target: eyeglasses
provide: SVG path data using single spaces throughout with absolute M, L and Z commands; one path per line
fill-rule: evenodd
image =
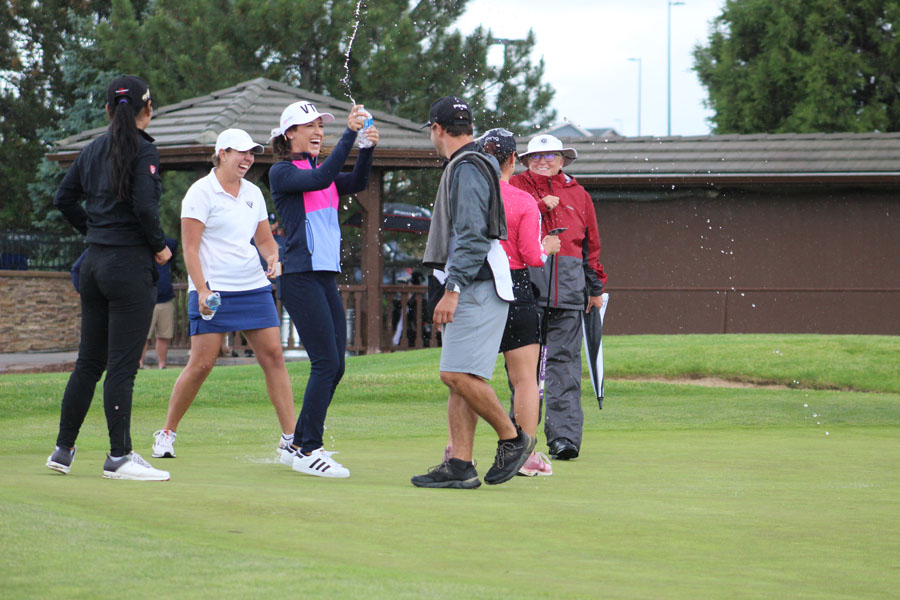
M 528 154 L 527 158 L 529 162 L 537 162 L 543 159 L 549 162 L 551 162 L 561 156 L 561 154 L 557 152 L 553 152 L 549 153 L 542 153 Z

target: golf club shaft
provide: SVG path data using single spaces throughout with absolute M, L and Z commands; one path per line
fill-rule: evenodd
M 539 379 L 539 398 L 542 402 L 544 396 L 545 383 L 546 375 L 547 347 L 547 334 L 549 317 L 550 299 L 552 285 L 555 260 L 555 256 L 550 256 L 550 262 L 549 279 L 545 309 L 542 322 L 540 360 Z
M 544 395 L 546 372 L 547 350 L 547 334 L 549 314 L 551 289 L 553 285 L 553 273 L 555 262 L 555 255 L 550 256 L 550 266 L 547 293 L 547 298 L 541 326 L 540 355 L 539 378 L 539 400 L 543 401 Z M 556 228 L 549 231 L 549 235 L 559 235 L 568 228 Z

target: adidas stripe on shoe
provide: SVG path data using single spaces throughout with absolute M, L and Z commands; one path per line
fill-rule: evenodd
M 291 446 L 293 442 L 293 434 L 287 435 L 283 433 L 280 437 L 276 451 L 277 458 L 281 459 L 283 455 L 286 450 L 289 452 L 291 450 Z M 287 463 L 289 467 L 291 463 Z
M 280 453 L 279 458 L 279 462 L 284 465 L 289 467 L 293 467 L 293 462 L 297 452 L 298 451 L 294 449 L 289 445 L 288 447 L 279 450 Z

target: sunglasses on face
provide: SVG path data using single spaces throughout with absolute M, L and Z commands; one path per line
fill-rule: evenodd
M 549 162 L 551 162 L 560 156 L 560 153 L 553 152 L 551 153 L 539 153 L 528 155 L 528 160 L 531 162 L 537 162 L 543 159 Z

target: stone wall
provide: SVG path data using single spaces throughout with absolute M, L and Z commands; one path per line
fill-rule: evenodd
M 0 269 L 0 352 L 56 351 L 63 350 L 77 350 L 80 338 L 80 298 L 72 285 L 69 272 L 8 271 Z

